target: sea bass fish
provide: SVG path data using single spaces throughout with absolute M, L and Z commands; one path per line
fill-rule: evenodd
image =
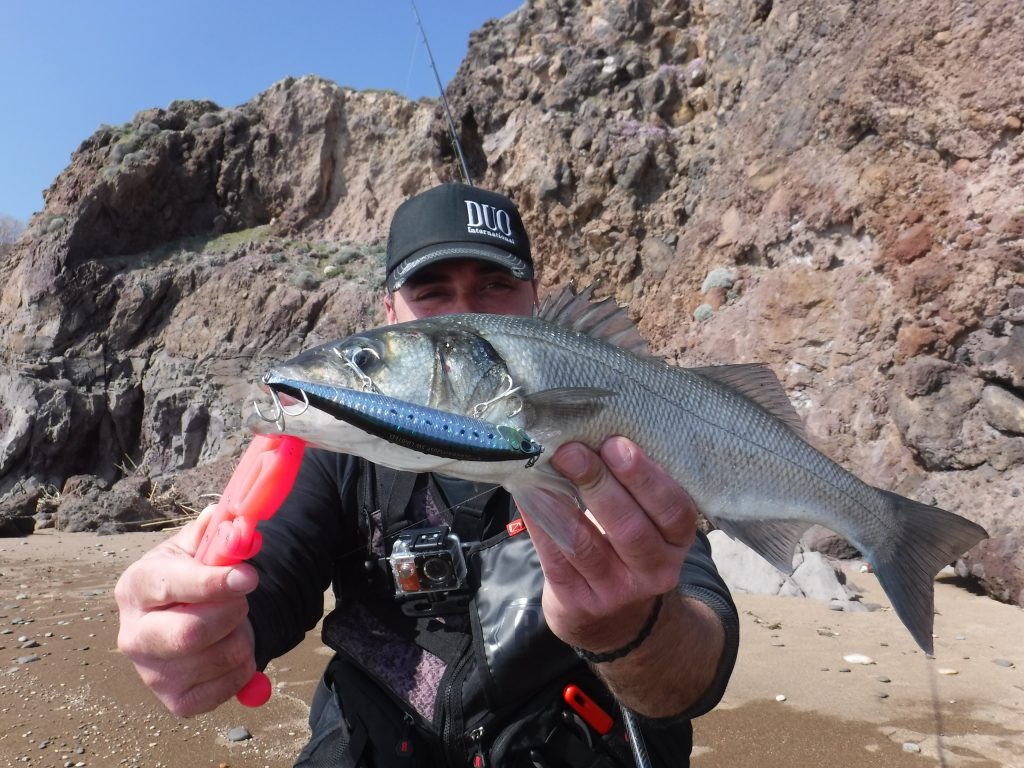
M 255 432 L 292 434 L 322 448 L 356 455 L 399 470 L 428 471 L 504 486 L 527 514 L 569 552 L 578 526 L 590 524 L 583 515 L 565 516 L 564 496 L 575 499 L 575 489 L 548 465 L 549 458 L 561 444 L 576 440 L 596 448 L 613 434 L 631 438 L 681 485 L 712 524 L 749 546 L 782 571 L 790 574 L 798 539 L 814 523 L 844 536 L 867 557 L 898 615 L 922 649 L 932 654 L 934 574 L 988 535 L 980 526 L 955 514 L 866 484 L 805 441 L 801 422 L 772 369 L 756 363 L 685 369 L 651 356 L 629 315 L 610 299 L 591 303 L 592 287 L 578 294 L 568 288 L 533 317 L 474 314 L 451 315 L 376 328 L 313 348 L 270 370 L 262 379 L 280 408 L 283 394 L 289 403 L 272 419 L 253 416 L 248 422 Z M 331 395 L 346 391 L 383 396 L 384 402 L 412 404 L 400 418 L 426 418 L 439 413 L 506 428 L 504 432 L 539 447 L 526 458 L 513 453 L 481 460 L 429 446 L 402 432 L 402 422 L 378 411 L 373 424 L 354 416 L 348 398 Z

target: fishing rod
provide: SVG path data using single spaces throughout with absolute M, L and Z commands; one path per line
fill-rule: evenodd
M 427 37 L 415 0 L 410 0 L 426 49 L 430 65 L 432 69 L 446 115 L 451 141 L 458 158 L 465 183 L 471 186 L 473 184 L 457 133 L 454 121 Z

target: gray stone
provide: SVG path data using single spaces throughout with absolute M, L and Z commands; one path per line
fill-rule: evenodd
M 817 552 L 805 552 L 800 556 L 800 560 L 792 575 L 793 579 L 800 588 L 803 595 L 822 600 L 836 600 L 847 601 L 851 595 L 844 585 L 840 581 L 838 572 L 827 559 Z
M 693 315 L 694 320 L 698 322 L 704 322 L 711 319 L 714 315 L 714 308 L 709 304 L 703 303 L 694 310 Z
M 714 288 L 723 288 L 728 289 L 732 287 L 737 278 L 736 270 L 731 268 L 715 268 L 708 273 L 703 282 L 701 288 L 701 293 L 706 294 Z
M 243 726 L 232 727 L 228 732 L 227 737 L 229 741 L 236 742 L 247 740 L 252 738 L 252 734 Z
M 994 428 L 1001 431 L 1016 434 L 1024 434 L 1024 401 L 999 386 L 989 385 L 983 390 L 981 401 L 987 422 Z
M 843 604 L 849 601 L 856 593 L 841 582 L 838 574 L 829 561 L 818 553 L 806 552 L 794 555 L 794 571 L 792 575 L 783 574 L 747 546 L 734 540 L 722 531 L 715 530 L 709 533 L 714 559 L 720 573 L 731 589 L 747 592 L 787 596 L 810 597 L 821 600 L 836 600 L 841 604 L 837 610 L 843 610 Z

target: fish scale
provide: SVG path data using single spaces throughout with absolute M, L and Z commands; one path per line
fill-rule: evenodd
M 817 523 L 844 536 L 867 556 L 901 620 L 924 650 L 932 653 L 933 581 L 936 572 L 987 535 L 981 527 L 953 513 L 919 503 L 865 483 L 803 440 L 800 421 L 777 379 L 765 366 L 743 365 L 690 369 L 675 367 L 642 352 L 646 346 L 626 317 L 602 303 L 590 303 L 591 289 L 577 296 L 563 295 L 533 318 L 475 314 L 439 317 L 378 328 L 309 350 L 275 368 L 268 376 L 288 379 L 300 389 L 302 384 L 357 388 L 368 379 L 386 396 L 470 417 L 483 406 L 486 420 L 525 431 L 545 448 L 538 462 L 465 460 L 465 450 L 442 457 L 368 433 L 311 407 L 301 415 L 286 417 L 285 432 L 331 450 L 353 453 L 396 469 L 439 472 L 455 477 L 504 485 L 530 517 L 570 554 L 584 517 L 565 505 L 576 490 L 547 463 L 563 443 L 576 440 L 596 448 L 613 434 L 631 438 L 685 489 L 712 524 L 745 543 L 786 573 L 791 571 L 796 543 L 809 526 Z M 361 350 L 367 368 L 358 370 L 350 363 Z M 273 431 L 271 424 L 250 419 L 255 431 Z M 615 344 L 602 337 L 601 328 L 607 328 Z
M 863 484 L 801 440 L 795 442 L 791 433 L 757 404 L 714 385 L 700 377 L 655 361 L 640 360 L 578 334 L 563 334 L 560 339 L 552 328 L 547 339 L 555 349 L 568 350 L 575 344 L 590 346 L 574 354 L 583 358 L 582 371 L 572 370 L 572 376 L 595 386 L 621 387 L 623 391 L 614 398 L 583 432 L 572 436 L 596 443 L 611 433 L 649 442 L 654 448 L 649 454 L 675 476 L 686 478 L 685 485 L 696 500 L 702 487 L 709 488 L 702 508 L 709 516 L 724 487 L 725 467 L 763 465 L 769 478 L 776 478 L 780 487 L 791 489 L 801 471 L 850 493 Z M 477 330 L 504 354 L 514 378 L 533 392 L 566 385 L 566 369 L 577 369 L 557 353 L 546 355 L 531 370 L 531 358 L 514 352 L 528 335 L 523 327 L 531 321 L 513 318 L 484 316 L 473 320 Z M 704 459 L 705 471 L 690 470 L 687 452 L 671 451 L 668 447 L 682 440 L 672 438 L 672 431 L 701 445 L 702 450 L 692 452 Z M 785 446 L 789 455 L 784 460 L 778 455 L 777 446 Z M 662 439 L 649 440 L 648 430 L 654 430 Z M 758 486 L 758 498 L 764 499 L 766 486 Z M 728 411 L 725 419 L 717 412 Z M 656 395 L 655 401 L 643 395 Z M 681 411 L 687 418 L 678 419 Z

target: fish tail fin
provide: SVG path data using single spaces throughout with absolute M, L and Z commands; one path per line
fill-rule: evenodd
M 888 491 L 877 489 L 890 507 L 896 521 L 895 539 L 886 542 L 885 554 L 871 553 L 870 558 L 877 577 L 897 614 L 921 648 L 929 655 L 933 655 L 934 577 L 943 568 L 988 535 L 981 526 L 951 512 L 917 502 Z

